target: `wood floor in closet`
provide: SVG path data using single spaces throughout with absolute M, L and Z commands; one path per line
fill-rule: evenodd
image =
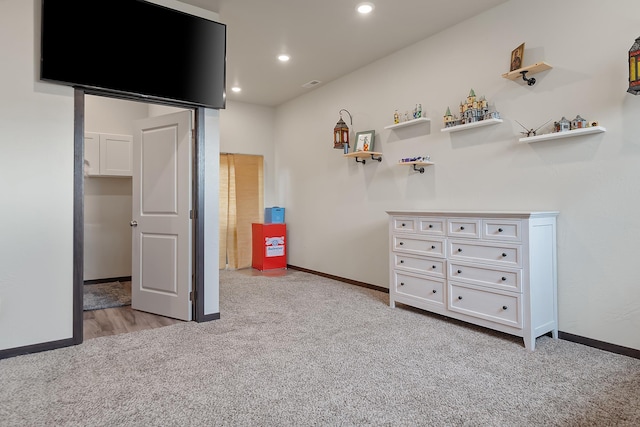
M 96 310 L 83 312 L 83 334 L 84 340 L 104 336 L 114 335 L 131 332 L 167 326 L 181 322 L 183 321 L 131 309 L 129 306 Z

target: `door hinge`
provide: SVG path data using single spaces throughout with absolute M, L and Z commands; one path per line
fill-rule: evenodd
M 189 301 L 195 301 L 195 296 L 196 296 L 194 291 L 190 291 L 189 297 Z
M 194 219 L 194 211 L 192 210 L 190 210 L 190 219 Z

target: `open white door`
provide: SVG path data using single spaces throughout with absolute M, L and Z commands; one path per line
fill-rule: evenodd
M 186 111 L 135 121 L 134 126 L 133 151 L 132 230 L 132 309 L 188 321 L 192 320 L 192 306 L 190 300 L 192 281 L 192 232 L 190 214 L 192 208 L 191 123 L 191 111 Z

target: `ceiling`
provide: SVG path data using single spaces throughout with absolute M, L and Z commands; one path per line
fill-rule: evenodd
M 227 25 L 227 99 L 269 106 L 276 106 L 283 103 L 434 34 L 507 1 L 499 0 L 367 0 L 375 5 L 373 12 L 362 16 L 354 10 L 361 0 L 227 0 L 180 0 L 185 3 L 219 13 L 220 21 Z M 286 64 L 276 60 L 280 53 L 287 53 L 292 57 Z M 314 80 L 322 82 L 309 89 L 302 86 Z M 243 90 L 236 94 L 229 89 L 237 84 Z

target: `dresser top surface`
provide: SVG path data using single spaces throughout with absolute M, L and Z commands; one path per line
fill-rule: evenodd
M 456 210 L 390 210 L 385 212 L 392 216 L 435 216 L 458 217 L 480 217 L 503 218 L 524 218 L 547 217 L 555 217 L 559 215 L 559 211 L 478 211 Z

